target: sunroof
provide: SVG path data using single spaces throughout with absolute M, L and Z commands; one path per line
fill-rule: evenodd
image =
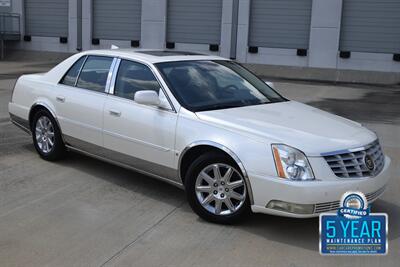
M 152 50 L 148 51 L 135 51 L 138 53 L 148 54 L 149 55 L 162 57 L 163 56 L 173 56 L 198 55 L 204 55 L 202 54 L 193 52 L 177 51 L 156 50 L 155 50 Z

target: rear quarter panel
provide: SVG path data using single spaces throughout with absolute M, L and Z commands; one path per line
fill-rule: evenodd
M 43 80 L 44 74 L 32 74 L 30 75 L 24 75 L 20 77 L 16 83 L 11 102 L 9 104 L 9 112 L 23 119 L 28 120 L 31 107 L 36 103 L 41 103 L 49 108 L 51 112 L 54 112 L 54 107 L 50 99 L 52 99 L 53 91 L 53 85 Z
M 48 109 L 55 115 L 56 111 L 54 104 L 57 89 L 57 85 L 59 81 L 76 60 L 83 55 L 81 54 L 77 54 L 68 58 L 53 68 L 48 73 L 22 75 L 17 81 L 15 85 L 11 101 L 9 104 L 9 112 L 23 119 L 28 120 L 29 118 L 29 113 L 33 105 L 40 104 L 44 106 Z

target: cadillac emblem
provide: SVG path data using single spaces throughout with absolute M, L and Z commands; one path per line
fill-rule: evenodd
M 368 169 L 368 170 L 373 171 L 375 169 L 375 165 L 373 160 L 371 156 L 367 154 L 366 156 L 365 154 L 364 161 L 365 164 Z

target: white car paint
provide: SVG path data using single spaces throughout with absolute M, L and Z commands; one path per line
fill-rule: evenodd
M 82 52 L 67 59 L 45 74 L 22 75 L 17 81 L 9 107 L 9 111 L 12 116 L 28 122 L 31 109 L 36 105 L 42 105 L 50 111 L 58 122 L 64 135 L 117 152 L 123 155 L 131 156 L 176 171 L 176 177 L 171 178 L 174 184 L 181 185 L 179 173 L 181 155 L 189 148 L 198 144 L 205 144 L 224 149 L 235 159 L 249 182 L 248 186 L 253 211 L 293 217 L 318 217 L 317 213 L 303 215 L 265 208 L 271 200 L 280 200 L 292 203 L 313 204 L 338 201 L 343 193 L 349 190 L 360 190 L 367 194 L 384 188 L 389 179 L 388 168 L 391 160 L 386 156 L 383 170 L 375 177 L 348 179 L 339 178 L 334 174 L 321 154 L 329 152 L 362 147 L 377 139 L 376 135 L 357 123 L 294 101 L 194 113 L 181 106 L 153 64 L 158 62 L 188 60 L 206 60 L 223 59 L 215 56 L 170 56 L 158 57 L 121 49 Z M 156 76 L 164 90 L 165 96 L 160 97 L 163 107 L 145 105 L 108 94 L 95 92 L 63 85 L 58 83 L 73 63 L 83 55 L 103 55 L 132 60 L 148 65 Z M 278 177 L 270 144 L 281 143 L 300 149 L 307 156 L 317 180 L 311 181 L 292 181 Z M 172 105 L 166 108 L 166 97 Z M 112 90 L 112 83 L 108 89 Z

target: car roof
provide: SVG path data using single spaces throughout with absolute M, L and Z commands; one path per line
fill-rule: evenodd
M 121 49 L 108 49 L 94 50 L 90 50 L 83 52 L 83 54 L 90 55 L 100 55 L 118 57 L 135 60 L 140 60 L 145 61 L 151 63 L 155 63 L 175 61 L 200 60 L 228 60 L 218 56 L 208 55 L 192 52 L 169 50 L 132 49 Z

